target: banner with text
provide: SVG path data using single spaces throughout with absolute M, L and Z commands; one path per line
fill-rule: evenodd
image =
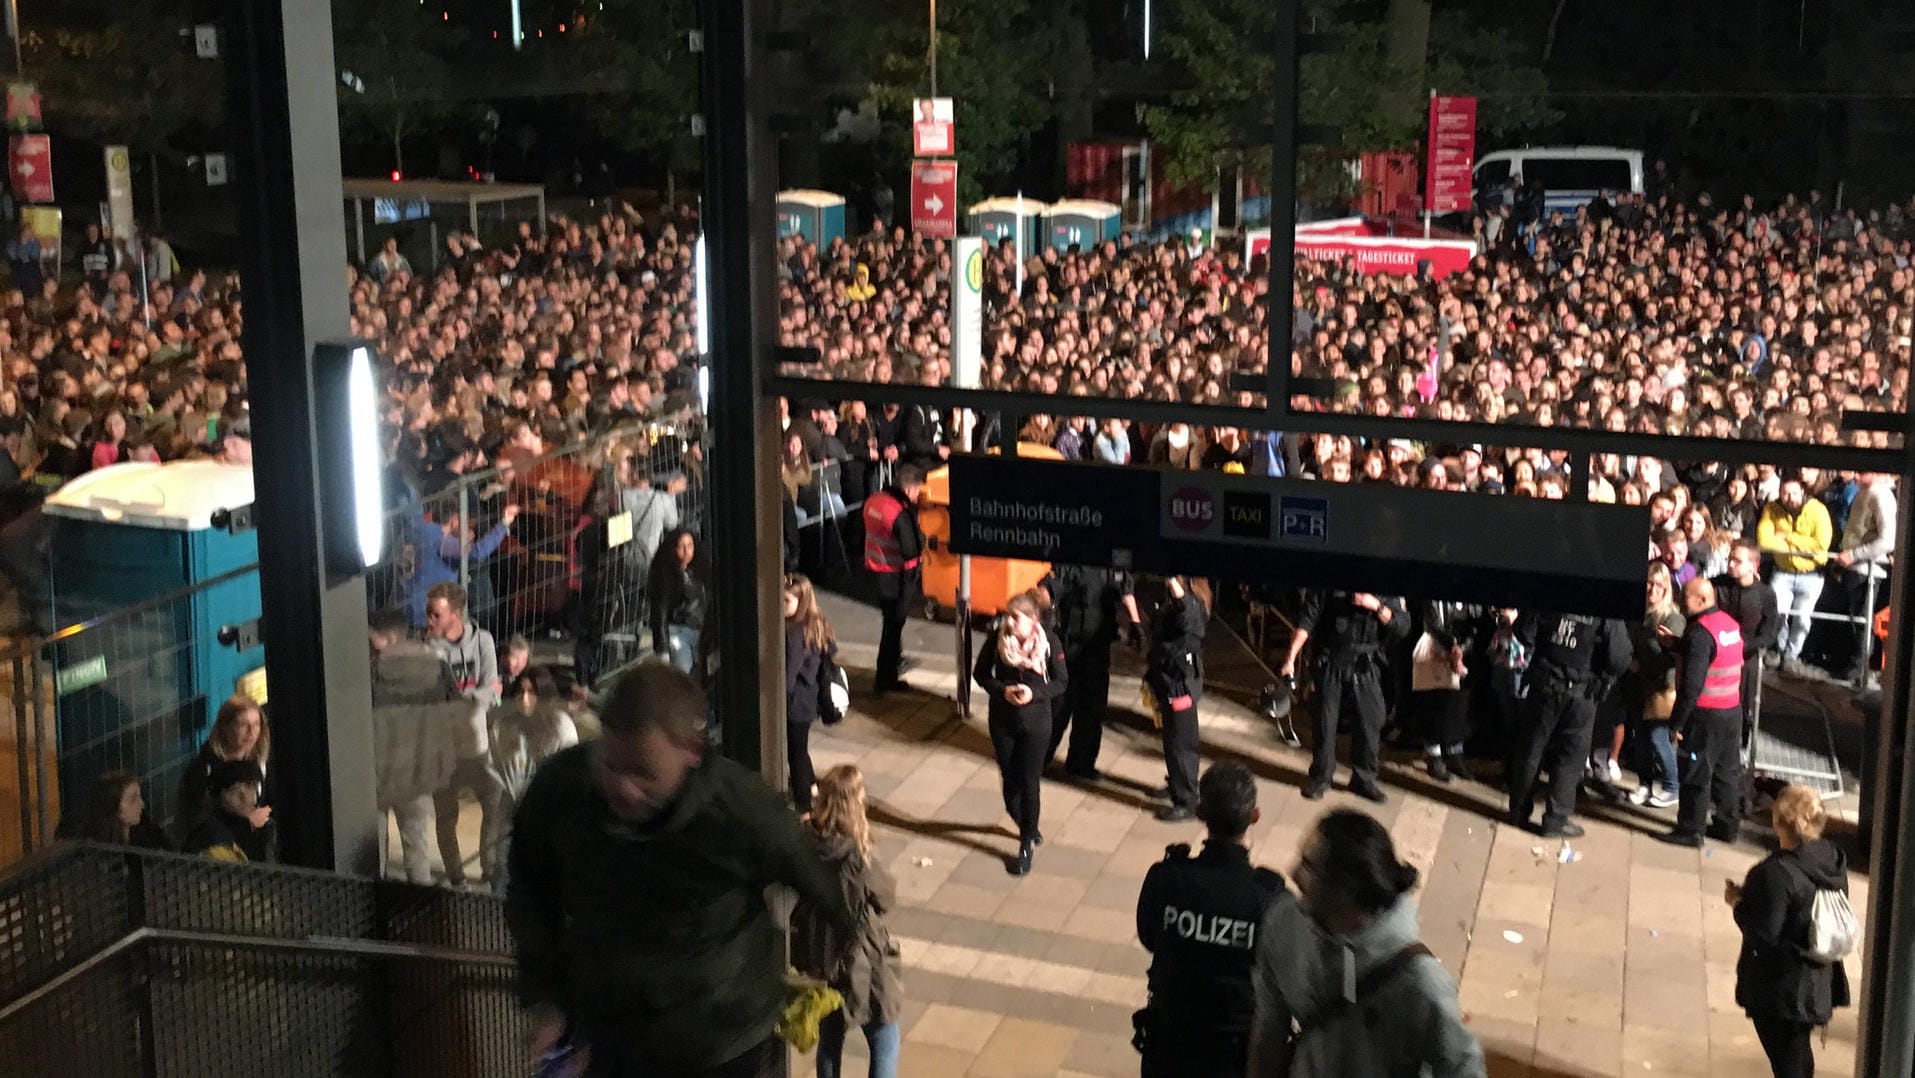
M 956 388 L 978 388 L 981 378 L 981 369 L 983 290 L 985 275 L 984 241 L 979 237 L 959 237 L 953 243 L 952 337 L 953 351 L 953 381 Z
M 1282 586 L 1363 590 L 1414 598 L 1444 599 L 1630 618 L 1643 614 L 1647 517 L 1646 508 L 1364 485 L 1011 458 L 966 456 L 951 461 L 951 549 L 962 554 L 1120 567 L 1150 573 L 1179 573 Z
M 1432 94 L 1430 98 L 1428 127 L 1428 157 L 1426 169 L 1426 209 L 1434 215 L 1468 210 L 1472 204 L 1477 98 L 1465 96 L 1443 96 Z

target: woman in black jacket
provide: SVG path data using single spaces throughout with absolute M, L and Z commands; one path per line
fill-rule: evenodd
M 783 605 L 785 621 L 785 675 L 787 742 L 790 786 L 792 801 L 801 814 L 810 811 L 816 774 L 809 753 L 809 737 L 813 724 L 821 719 L 827 723 L 837 722 L 842 716 L 834 713 L 823 698 L 829 691 L 828 678 L 837 651 L 833 630 L 817 603 L 813 586 L 806 576 L 794 573 L 786 575 L 783 582 Z
M 707 593 L 702 562 L 698 558 L 697 540 L 689 530 L 679 529 L 669 535 L 653 559 L 648 580 L 651 625 L 654 651 L 668 658 L 672 665 L 696 679 L 702 632 L 706 615 Z
M 1043 841 L 1039 826 L 1041 776 L 1051 732 L 1051 700 L 1063 692 L 1068 682 L 1062 647 L 1041 624 L 1038 600 L 1027 592 L 1010 598 L 1000 628 L 979 654 L 972 676 L 989 697 L 989 728 L 1001 777 L 1005 807 L 1019 829 L 1019 852 L 1007 867 L 1014 876 L 1029 873 L 1035 846 Z
M 1197 709 L 1203 690 L 1202 650 L 1209 614 L 1203 585 L 1178 576 L 1167 579 L 1168 599 L 1157 611 L 1144 683 L 1154 698 L 1161 725 L 1168 784 L 1159 794 L 1172 802 L 1157 812 L 1157 818 L 1171 823 L 1193 818 L 1198 797 L 1199 737 Z
M 1809 938 L 1812 908 L 1818 890 L 1848 891 L 1844 852 L 1822 837 L 1826 816 L 1819 796 L 1807 787 L 1792 784 L 1776 795 L 1771 818 L 1781 847 L 1752 868 L 1741 885 L 1728 881 L 1724 892 L 1744 937 L 1737 964 L 1735 1000 L 1749 1015 L 1777 1078 L 1812 1078 L 1814 1068 L 1811 1035 L 1814 1028 L 1829 1023 L 1834 1008 L 1850 1004 L 1849 985 L 1842 962 L 1822 964 L 1801 953 Z

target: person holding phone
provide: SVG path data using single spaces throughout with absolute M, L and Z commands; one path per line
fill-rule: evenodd
M 1001 774 L 1005 807 L 1019 830 L 1019 851 L 1007 867 L 1011 874 L 1021 876 L 1030 872 L 1035 847 L 1043 841 L 1039 828 L 1041 775 L 1050 742 L 1052 718 L 1051 701 L 1065 690 L 1067 679 L 1063 649 L 1040 622 L 1040 608 L 1036 597 L 1027 592 L 1010 597 L 994 639 L 980 651 L 972 676 L 989 698 L 988 723 L 996 760 Z

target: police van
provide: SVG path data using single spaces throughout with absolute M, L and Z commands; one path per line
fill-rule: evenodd
M 1594 200 L 1602 191 L 1616 192 L 1627 191 L 1640 196 L 1645 190 L 1642 151 L 1600 146 L 1534 147 L 1495 151 L 1483 155 L 1474 167 L 1473 184 L 1479 206 L 1493 204 L 1497 194 L 1512 176 L 1520 176 L 1526 184 L 1540 185 L 1544 193 L 1546 211 L 1561 210 L 1568 213 Z

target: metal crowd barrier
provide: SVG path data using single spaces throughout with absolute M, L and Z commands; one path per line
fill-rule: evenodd
M 51 1073 L 134 1078 L 183 1075 L 206 1076 L 463 1075 L 516 1077 L 524 1068 L 524 1019 L 515 997 L 510 940 L 499 901 L 489 897 L 280 867 L 224 864 L 206 859 L 91 845 L 69 845 L 39 855 L 0 880 L 0 1060 L 46 1062 Z

